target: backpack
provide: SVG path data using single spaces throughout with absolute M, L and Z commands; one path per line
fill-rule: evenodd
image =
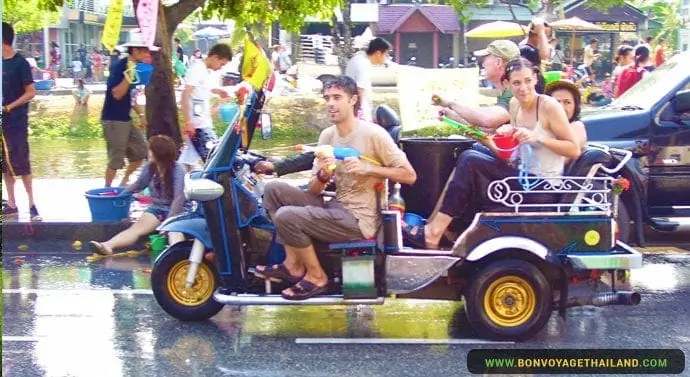
M 624 93 L 642 79 L 644 70 L 645 69 L 632 66 L 625 69 L 621 72 L 617 78 L 616 82 L 616 86 L 615 97 L 618 97 Z

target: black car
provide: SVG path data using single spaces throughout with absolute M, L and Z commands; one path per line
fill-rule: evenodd
M 632 151 L 634 158 L 627 165 L 622 175 L 631 182 L 631 189 L 622 195 L 620 238 L 624 240 L 632 235 L 631 230 L 635 230 L 637 244 L 645 247 L 644 230 L 646 224 L 658 231 L 680 232 L 690 230 L 690 51 L 676 56 L 647 76 L 608 106 L 584 111 L 582 120 L 585 124 L 589 141 Z M 631 222 L 625 220 L 626 215 Z

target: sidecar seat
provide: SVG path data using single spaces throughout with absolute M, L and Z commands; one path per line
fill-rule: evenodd
M 592 178 L 588 176 L 592 167 L 597 164 L 601 164 L 604 166 L 608 166 L 612 160 L 611 155 L 600 149 L 586 147 L 577 160 L 569 162 L 565 167 L 564 172 L 564 176 L 577 177 L 585 177 Z M 574 193 L 566 193 L 561 196 L 560 201 L 562 203 L 573 203 L 578 195 Z
M 378 106 L 375 110 L 375 119 L 376 123 L 386 129 L 393 139 L 397 145 L 401 136 L 402 128 L 400 124 L 400 119 L 397 113 L 391 108 L 386 104 Z

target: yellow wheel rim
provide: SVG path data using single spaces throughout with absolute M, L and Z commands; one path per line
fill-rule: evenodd
M 534 312 L 536 308 L 536 294 L 533 288 L 525 279 L 515 276 L 504 276 L 491 283 L 486 292 L 484 298 L 484 310 L 491 321 L 495 324 L 502 327 L 517 327 L 527 322 Z
M 170 295 L 174 301 L 183 306 L 198 306 L 203 304 L 208 301 L 211 297 L 215 288 L 215 278 L 212 271 L 205 263 L 200 263 L 195 280 L 193 284 L 190 288 L 185 288 L 185 282 L 190 263 L 187 259 L 175 264 L 170 270 L 167 277 L 167 288 Z

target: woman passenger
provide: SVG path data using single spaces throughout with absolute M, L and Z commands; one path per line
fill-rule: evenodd
M 404 229 L 404 236 L 408 244 L 418 248 L 438 248 L 443 235 L 454 218 L 462 217 L 470 208 L 472 195 L 477 190 L 485 190 L 481 183 L 519 175 L 517 158 L 522 161 L 521 170 L 530 176 L 549 177 L 562 176 L 566 158 L 575 159 L 580 156 L 581 150 L 564 109 L 556 100 L 548 96 L 538 94 L 535 89 L 538 71 L 530 62 L 523 58 L 512 60 L 507 64 L 504 79 L 508 81 L 508 87 L 514 95 L 510 105 L 511 125 L 500 126 L 496 133 L 503 135 L 512 135 L 520 143 L 512 161 L 507 162 L 471 149 L 462 152 L 457 162 L 455 172 L 449 183 L 447 193 L 441 200 L 440 209 L 425 227 L 414 227 L 407 225 Z M 496 153 L 496 146 L 491 137 L 482 142 Z
M 182 164 L 176 162 L 177 154 L 177 146 L 170 137 L 163 135 L 157 135 L 149 138 L 149 156 L 148 161 L 143 167 L 137 181 L 127 187 L 124 192 L 137 193 L 148 187 L 150 191 L 152 203 L 132 226 L 105 242 L 90 241 L 89 246 L 93 252 L 103 255 L 111 255 L 116 248 L 128 247 L 136 243 L 138 239 L 151 233 L 167 218 L 179 214 L 185 205 L 184 186 L 185 169 Z
M 581 103 L 581 96 L 577 85 L 569 81 L 560 80 L 550 83 L 545 90 L 545 94 L 552 97 L 563 106 L 569 121 L 578 145 L 581 150 L 585 148 L 587 140 L 586 130 L 584 124 L 580 121 Z

